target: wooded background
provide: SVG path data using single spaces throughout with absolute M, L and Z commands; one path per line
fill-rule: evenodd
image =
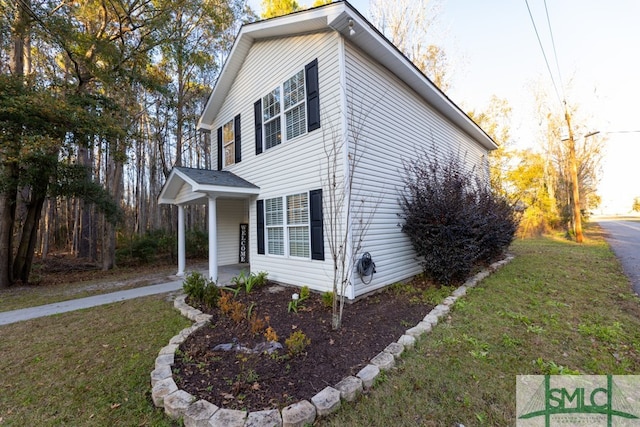
M 196 123 L 241 24 L 257 19 L 244 0 L 121 0 L 57 1 L 43 0 L 1 0 L 0 5 L 0 171 L 2 177 L 0 207 L 0 288 L 19 281 L 27 283 L 34 253 L 45 257 L 52 251 L 69 253 L 92 261 L 99 261 L 106 270 L 114 266 L 117 240 L 130 240 L 154 230 L 164 229 L 170 236 L 175 225 L 173 207 L 157 205 L 157 197 L 173 165 L 206 168 L 210 166 L 209 143 L 196 129 Z M 187 210 L 186 221 L 189 228 L 205 228 L 203 206 Z

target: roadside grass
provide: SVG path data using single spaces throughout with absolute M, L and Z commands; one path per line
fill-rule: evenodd
M 7 325 L 0 327 L 0 426 L 48 426 L 59 425 L 92 426 L 173 426 L 161 410 L 154 408 L 150 395 L 150 374 L 159 349 L 167 344 L 170 338 L 191 323 L 174 310 L 166 294 L 131 300 L 74 312 Z
M 330 426 L 450 426 L 460 423 L 466 426 L 498 426 L 515 425 L 515 376 L 521 374 L 640 374 L 640 300 L 631 292 L 629 282 L 604 239 L 600 227 L 592 224 L 587 229 L 587 239 L 582 246 L 555 236 L 515 241 L 510 250 L 517 256 L 513 261 L 483 281 L 455 304 L 448 319 L 422 338 L 414 351 L 408 352 L 394 372 L 383 377 L 379 385 L 355 403 L 344 405 L 341 411 L 319 424 Z

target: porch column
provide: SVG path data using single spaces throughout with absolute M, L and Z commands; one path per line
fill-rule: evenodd
M 209 196 L 208 201 L 208 228 L 209 256 L 209 279 L 215 281 L 218 279 L 218 269 L 217 260 L 218 256 L 217 245 L 217 223 L 216 200 L 215 196 Z
M 184 209 L 184 205 L 178 205 L 178 265 L 178 269 L 177 276 L 183 276 L 185 272 L 185 261 L 186 257 L 185 252 L 185 232 Z

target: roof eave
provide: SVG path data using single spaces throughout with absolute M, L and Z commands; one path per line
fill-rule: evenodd
M 228 58 L 225 63 L 198 123 L 198 130 L 212 130 L 212 125 L 234 80 L 255 40 L 276 37 L 283 37 L 331 29 L 335 30 L 395 74 L 438 111 L 487 149 L 492 150 L 498 148 L 496 143 L 406 57 L 349 3 L 345 1 L 245 25 L 241 29 Z M 350 34 L 352 27 L 356 34 Z M 354 27 L 349 26 L 351 19 Z M 398 68 L 398 64 L 405 65 Z

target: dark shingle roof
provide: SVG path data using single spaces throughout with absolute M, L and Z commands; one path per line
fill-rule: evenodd
M 228 171 L 221 171 L 204 169 L 200 169 L 181 167 L 175 167 L 175 169 L 179 171 L 197 183 L 204 185 L 210 185 L 240 188 L 254 188 L 258 189 L 259 187 Z

